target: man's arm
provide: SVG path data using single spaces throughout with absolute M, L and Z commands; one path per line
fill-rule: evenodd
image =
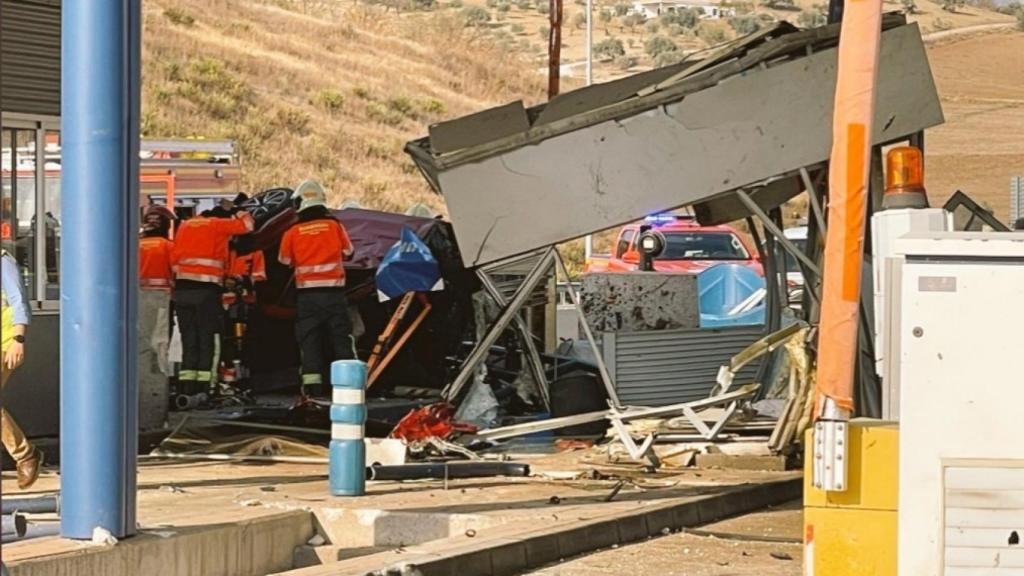
M 224 219 L 222 220 L 225 231 L 234 236 L 247 234 L 254 231 L 255 225 L 254 217 L 248 212 L 244 211 L 240 211 L 234 215 L 231 219 Z
M 15 341 L 11 342 L 2 359 L 3 365 L 8 369 L 12 370 L 21 364 L 24 358 L 24 343 L 18 340 L 24 340 L 27 330 L 27 326 L 30 321 L 30 311 L 24 296 L 20 273 L 14 260 L 7 256 L 0 258 L 0 281 L 9 306 L 13 312 L 13 330 L 15 337 Z
M 343 225 L 339 223 L 337 228 L 342 248 L 342 260 L 349 260 L 354 252 L 354 247 Z
M 279 262 L 287 266 L 292 266 L 293 261 L 292 246 L 292 239 L 295 228 L 291 227 L 283 236 L 280 246 L 278 258 Z
M 13 322 L 16 326 L 30 324 L 30 311 L 24 294 L 20 271 L 15 261 L 9 256 L 1 257 L 2 265 L 0 273 L 3 291 L 6 296 L 9 305 L 13 311 Z
M 264 255 L 262 251 L 255 251 L 252 256 L 251 278 L 253 283 L 262 282 L 267 281 L 267 275 Z

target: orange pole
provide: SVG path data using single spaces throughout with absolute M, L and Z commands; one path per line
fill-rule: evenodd
M 816 389 L 816 416 L 837 420 L 848 419 L 853 409 L 854 366 L 857 352 L 860 291 L 877 73 L 880 46 L 882 0 L 847 0 L 841 30 L 833 123 L 833 146 L 830 159 L 828 228 L 824 253 L 823 288 Z

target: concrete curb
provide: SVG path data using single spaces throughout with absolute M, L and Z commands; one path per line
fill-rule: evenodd
M 628 512 L 617 512 L 543 528 L 532 529 L 499 530 L 489 536 L 455 544 L 435 542 L 409 549 L 402 557 L 391 551 L 329 564 L 285 572 L 280 576 L 363 576 L 387 568 L 412 564 L 425 576 L 507 576 L 574 556 L 617 545 L 626 544 L 661 535 L 667 529 L 672 531 L 704 524 L 800 498 L 802 493 L 802 478 L 792 478 L 757 484 L 748 484 L 731 488 L 719 493 L 699 496 L 682 502 L 652 503 Z

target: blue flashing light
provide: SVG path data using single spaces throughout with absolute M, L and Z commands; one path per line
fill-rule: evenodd
M 663 213 L 659 214 L 650 215 L 644 218 L 644 222 L 651 224 L 663 224 L 672 223 L 676 222 L 678 218 L 675 214 L 667 214 Z

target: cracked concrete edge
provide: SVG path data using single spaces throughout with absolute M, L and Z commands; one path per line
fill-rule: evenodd
M 564 559 L 617 545 L 627 544 L 663 534 L 666 529 L 672 531 L 704 524 L 800 498 L 802 493 L 802 479 L 798 477 L 746 485 L 720 493 L 701 496 L 689 501 L 649 505 L 626 512 L 616 512 L 574 521 L 556 526 L 525 531 L 515 535 L 503 534 L 457 544 L 433 546 L 429 549 L 411 550 L 400 558 L 389 552 L 283 573 L 289 576 L 365 576 L 379 570 L 406 565 L 414 566 L 425 576 L 508 576 Z

